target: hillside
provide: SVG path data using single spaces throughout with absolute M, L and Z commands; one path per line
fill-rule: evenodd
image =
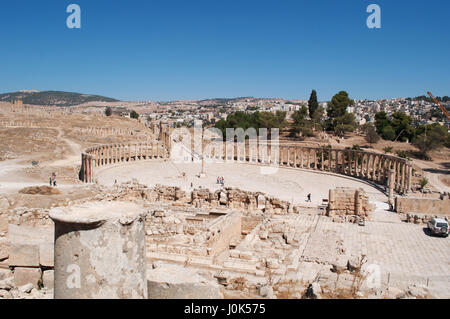
M 68 92 L 56 91 L 20 91 L 16 92 L 0 94 L 0 101 L 5 102 L 11 102 L 15 99 L 22 100 L 24 104 L 36 105 L 55 106 L 71 106 L 78 105 L 84 103 L 96 101 L 101 102 L 117 102 L 118 100 L 111 98 L 96 95 L 92 95 Z

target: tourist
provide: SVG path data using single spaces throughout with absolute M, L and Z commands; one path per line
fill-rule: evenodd
M 52 177 L 49 177 L 49 183 L 51 187 L 52 185 Z
M 307 202 L 311 202 L 311 194 L 310 192 L 307 196 Z

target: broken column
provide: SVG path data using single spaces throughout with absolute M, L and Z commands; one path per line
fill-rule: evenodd
M 131 299 L 147 299 L 145 236 L 145 214 L 140 206 L 132 203 L 118 202 L 95 202 L 84 205 L 58 208 L 53 209 L 50 216 L 55 223 L 55 284 L 54 293 L 55 299 Z

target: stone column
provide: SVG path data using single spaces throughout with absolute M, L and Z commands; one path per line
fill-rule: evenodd
M 366 164 L 366 179 L 370 179 L 370 171 L 369 173 L 370 167 L 370 154 L 366 154 L 367 161 Z
M 93 183 L 94 181 L 94 159 L 91 155 L 90 160 L 90 165 L 89 163 L 90 169 L 90 183 Z
M 335 173 L 339 173 L 339 151 L 335 151 L 335 167 L 334 171 Z
M 290 150 L 289 152 L 289 156 L 290 162 L 289 162 L 291 167 L 295 167 L 295 149 L 294 147 L 290 147 L 289 150 Z
M 313 149 L 314 157 L 314 169 L 317 170 L 317 149 Z
M 412 161 L 409 161 L 407 167 L 406 185 L 406 193 L 409 193 L 411 191 L 411 187 L 412 171 Z
M 90 173 L 91 171 L 91 158 L 89 154 L 87 154 L 86 159 L 86 181 L 87 183 L 91 183 L 91 177 L 90 179 L 91 173 Z
M 303 155 L 304 149 L 302 148 L 300 148 L 300 168 L 303 168 Z
M 83 152 L 81 155 L 81 164 L 80 173 L 80 177 L 83 182 L 86 182 L 85 177 L 85 155 Z
M 297 158 L 297 149 L 299 148 L 295 147 L 294 148 L 294 167 L 297 168 L 297 163 L 298 165 Z
M 283 151 L 284 155 L 285 161 L 283 161 L 283 163 L 286 162 L 286 164 L 284 165 L 289 166 L 289 147 L 284 147 L 284 153 Z
M 145 236 L 145 214 L 140 206 L 132 203 L 118 202 L 96 202 L 77 206 L 56 208 L 51 211 L 50 216 L 55 224 L 55 264 L 54 295 L 55 299 L 147 299 Z
M 311 165 L 310 159 L 311 155 L 310 152 L 311 154 L 311 149 L 309 148 L 307 148 L 307 169 L 310 169 Z
M 340 173 L 339 163 L 340 151 L 336 151 L 335 153 L 336 157 L 335 164 L 336 162 L 335 167 L 335 173 Z
M 400 187 L 400 164 L 398 160 L 396 160 L 395 163 L 395 181 L 395 190 L 398 191 L 399 191 Z
M 321 171 L 324 171 L 324 162 L 325 164 L 324 157 L 324 151 L 322 148 L 321 153 Z
M 331 173 L 332 169 L 332 151 L 330 148 L 328 151 L 328 171 L 330 171 Z
M 378 182 L 381 183 L 383 179 L 384 169 L 383 160 L 383 156 L 379 155 L 378 158 Z
M 374 175 L 376 175 L 375 168 L 375 162 L 376 158 L 375 155 L 371 155 L 372 161 L 370 168 L 371 173 L 370 176 L 370 180 L 375 181 L 376 176 Z
M 388 203 L 390 207 L 390 210 L 393 211 L 394 209 L 394 196 L 395 178 L 395 170 L 393 169 L 389 169 L 388 184 Z

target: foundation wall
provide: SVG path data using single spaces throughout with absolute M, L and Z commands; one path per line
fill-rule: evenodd
M 230 243 L 233 239 L 241 237 L 242 230 L 241 215 L 239 212 L 233 212 L 217 219 L 210 227 L 210 232 L 211 236 L 209 244 L 209 248 L 211 248 L 211 253 L 215 255 L 229 248 Z
M 413 198 L 403 198 L 397 197 L 395 201 L 395 209 L 397 213 L 405 214 L 410 213 L 432 214 L 445 215 L 450 215 L 450 200 L 448 197 L 444 199 L 435 199 Z

